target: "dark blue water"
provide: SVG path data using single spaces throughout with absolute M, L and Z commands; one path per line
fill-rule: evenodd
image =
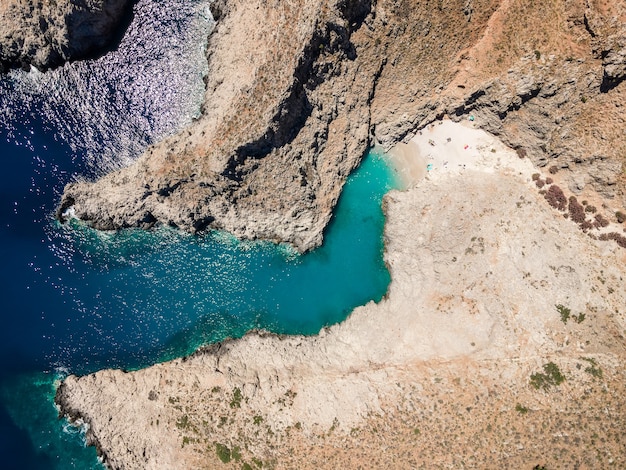
M 4 268 L 0 271 L 3 322 L 0 331 L 0 452 L 3 468 L 38 469 L 99 468 L 94 449 L 84 447 L 80 431 L 57 419 L 53 401 L 55 382 L 66 373 L 88 373 L 104 367 L 136 368 L 190 353 L 200 345 L 244 334 L 251 329 L 261 328 L 280 333 L 315 334 L 321 327 L 341 321 L 356 306 L 383 297 L 390 279 L 383 260 L 381 198 L 394 181 L 382 157 L 371 153 L 347 183 L 321 249 L 301 257 L 287 247 L 264 243 L 242 243 L 221 232 L 194 237 L 168 229 L 106 233 L 94 231 L 76 222 L 61 227 L 52 217 L 63 186 L 77 176 L 93 176 L 131 161 L 150 143 L 185 124 L 197 110 L 201 96 L 201 72 L 180 64 L 200 62 L 197 55 L 208 25 L 202 22 L 203 3 L 183 2 L 168 12 L 147 0 L 136 7 L 141 26 L 131 26 L 132 48 L 142 44 L 136 37 L 154 40 L 156 32 L 169 27 L 174 15 L 181 34 L 179 55 L 172 61 L 148 45 L 146 62 L 137 62 L 137 53 L 123 48 L 99 62 L 77 64 L 45 77 L 19 74 L 0 80 L 0 151 L 5 176 L 0 187 L 0 248 Z M 155 82 L 155 66 L 164 83 L 178 83 L 176 94 Z

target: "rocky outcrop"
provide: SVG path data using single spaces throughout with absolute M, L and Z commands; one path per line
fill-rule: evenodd
M 202 118 L 183 132 L 151 148 L 135 165 L 105 177 L 95 183 L 77 183 L 66 187 L 60 212 L 73 205 L 75 215 L 101 229 L 114 229 L 131 226 L 148 226 L 157 222 L 172 225 L 193 232 L 207 228 L 225 229 L 241 237 L 287 241 L 302 250 L 318 245 L 345 178 L 359 162 L 368 145 L 369 111 L 367 104 L 373 89 L 371 74 L 361 69 L 352 35 L 365 28 L 364 23 L 371 6 L 368 1 L 328 2 L 308 1 L 260 2 L 255 7 L 244 1 L 219 2 L 211 7 L 220 20 L 209 39 L 207 88 Z M 358 94 L 349 93 L 356 88 L 363 91 Z
M 526 155 L 539 167 L 553 167 L 565 176 L 571 189 L 578 193 L 595 192 L 626 206 L 623 133 L 626 123 L 622 107 L 626 105 L 623 83 L 625 23 L 616 19 L 626 15 L 626 4 L 618 1 L 609 12 L 596 2 L 575 1 L 554 2 L 548 9 L 530 7 L 529 2 L 500 2 L 472 44 L 455 55 L 454 73 L 445 81 L 430 80 L 434 87 L 418 79 L 404 85 L 402 99 L 389 98 L 403 75 L 416 76 L 417 66 L 407 65 L 398 71 L 386 67 L 381 76 L 372 108 L 375 137 L 388 149 L 399 140 L 407 140 L 420 128 L 438 116 L 446 115 L 458 119 L 473 115 L 478 126 L 498 136 L 508 145 Z M 421 59 L 424 67 L 434 67 L 442 61 L 429 56 Z M 445 48 L 450 37 L 438 40 Z
M 110 468 L 221 468 L 223 460 L 236 457 L 238 468 L 260 462 L 272 468 L 383 468 L 524 466 L 569 461 L 574 468 L 582 463 L 592 468 L 624 464 L 621 427 L 625 418 L 623 366 L 626 359 L 623 252 L 615 245 L 598 245 L 548 206 L 531 181 L 532 165 L 493 143 L 482 149 L 483 168 L 425 180 L 406 192 L 393 192 L 386 197 L 386 260 L 393 279 L 386 299 L 356 309 L 344 323 L 328 328 L 315 337 L 280 337 L 262 332 L 207 347 L 188 357 L 130 373 L 108 370 L 83 377 L 69 376 L 58 390 L 57 402 L 68 416 L 88 424 L 88 439 L 97 445 Z M 541 380 L 545 364 L 551 364 L 567 378 L 563 385 L 530 385 L 533 374 Z M 603 437 L 603 452 L 589 453 L 576 442 L 588 442 L 595 433 Z M 553 436 L 554 453 L 546 452 L 545 435 Z M 569 320 L 561 315 L 559 305 L 573 315 Z M 455 451 L 442 453 L 442 444 Z
M 31 64 L 42 71 L 59 66 L 68 61 L 90 57 L 103 52 L 119 38 L 131 19 L 132 0 L 97 0 L 93 1 L 75 0 L 50 1 L 45 0 L 1 0 L 0 5 L 0 71 L 15 67 L 28 68 Z
M 67 186 L 58 215 L 63 221 L 66 208 L 73 207 L 71 214 L 102 230 L 168 224 L 193 232 L 209 228 L 227 230 L 242 238 L 261 238 L 287 242 L 304 251 L 319 244 L 344 180 L 374 140 L 387 149 L 439 116 L 476 114 L 478 124 L 527 154 L 537 164 L 554 166 L 569 173 L 571 186 L 599 191 L 607 197 L 624 197 L 621 146 L 613 145 L 625 123 L 620 108 L 625 102 L 621 84 L 624 23 L 613 20 L 613 14 L 582 0 L 558 2 L 543 11 L 519 2 L 487 0 L 461 5 L 430 3 L 415 7 L 406 2 L 379 1 L 299 0 L 278 3 L 231 1 L 214 2 L 211 9 L 219 22 L 210 37 L 207 52 L 209 67 L 203 115 L 187 129 L 149 149 L 136 163 L 93 182 L 78 182 Z

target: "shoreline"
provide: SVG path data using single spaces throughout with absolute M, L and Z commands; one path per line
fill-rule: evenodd
M 386 298 L 356 309 L 346 320 L 311 337 L 278 338 L 249 335 L 237 341 L 216 345 L 206 353 L 130 373 L 111 370 L 65 380 L 61 389 L 66 408 L 78 411 L 114 468 L 215 468 L 232 459 L 290 469 L 304 462 L 315 468 L 372 466 L 398 468 L 398 457 L 412 466 L 471 467 L 559 464 L 566 458 L 572 467 L 626 466 L 623 454 L 625 330 L 624 253 L 611 242 L 600 245 L 545 202 L 531 165 L 555 167 L 565 188 L 626 204 L 620 143 L 624 97 L 623 47 L 608 40 L 624 29 L 592 4 L 566 15 L 562 1 L 538 13 L 522 4 L 494 1 L 474 5 L 471 11 L 427 4 L 403 11 L 388 3 L 358 2 L 358 11 L 307 1 L 274 17 L 274 10 L 241 2 L 219 2 L 224 14 L 210 39 L 205 121 L 151 149 L 140 165 L 106 177 L 94 185 L 68 187 L 63 203 L 84 203 L 76 212 L 104 228 L 161 221 L 192 231 L 218 224 L 243 238 L 255 236 L 291 241 L 303 251 L 319 243 L 342 183 L 372 138 L 387 149 L 438 117 L 474 115 L 479 125 L 528 158 L 494 147 L 461 129 L 451 136 L 445 123 L 421 130 L 422 135 L 396 150 L 396 168 L 410 188 L 386 195 L 385 260 L 393 278 Z M 506 34 L 520 17 L 543 26 L 554 51 L 513 50 Z M 601 450 L 587 456 L 585 443 L 594 446 L 599 433 L 605 438 Z M 533 45 L 536 28 L 519 28 L 523 40 Z M 570 310 L 577 320 L 563 319 L 557 306 Z M 547 455 L 545 435 L 553 436 Z M 437 49 L 438 54 L 413 54 Z
M 463 153 L 443 145 L 432 159 L 441 165 L 403 192 L 393 191 L 386 196 L 385 256 L 392 278 L 387 295 L 378 303 L 356 308 L 344 322 L 322 330 L 316 337 L 280 336 L 255 333 L 204 348 L 191 356 L 130 373 L 108 369 L 83 377 L 68 376 L 57 393 L 64 412 L 89 423 L 90 437 L 113 468 L 128 465 L 127 448 L 144 450 L 132 453 L 132 468 L 192 468 L 217 456 L 224 447 L 242 452 L 245 463 L 254 458 L 284 469 L 304 458 L 308 440 L 316 443 L 315 454 L 348 438 L 357 429 L 366 442 L 377 442 L 374 430 L 389 419 L 434 431 L 430 439 L 444 439 L 432 421 L 420 418 L 425 402 L 447 399 L 449 387 L 463 386 L 459 396 L 484 394 L 484 383 L 499 384 L 502 399 L 545 411 L 556 405 L 561 394 L 545 396 L 528 387 L 528 376 L 551 360 L 568 376 L 567 397 L 586 384 L 586 373 L 576 364 L 581 354 L 592 355 L 614 385 L 620 385 L 618 372 L 624 363 L 624 346 L 603 347 L 601 338 L 617 325 L 626 326 L 624 315 L 611 319 L 612 306 L 626 303 L 626 291 L 619 279 L 619 264 L 606 273 L 605 259 L 623 256 L 617 248 L 599 258 L 596 247 L 568 221 L 558 218 L 532 187 L 532 165 L 511 150 L 491 152 L 494 141 L 484 142 L 482 131 L 460 129 L 458 123 L 441 124 L 416 139 L 418 149 L 456 130 L 465 138 L 458 145 L 473 145 L 478 153 Z M 561 322 L 554 304 L 561 302 L 577 312 L 586 312 L 587 324 L 569 327 Z M 478 423 L 492 415 L 501 402 L 484 396 L 484 406 L 474 407 Z M 601 325 L 612 325 L 590 347 L 582 344 L 589 331 Z M 517 450 L 506 453 L 506 459 L 526 462 L 540 455 Z M 546 265 L 572 267 L 547 278 Z M 537 435 L 525 435 L 524 448 L 532 449 Z M 394 405 L 401 397 L 407 408 L 398 416 Z M 439 389 L 433 376 L 446 377 L 447 388 Z M 377 461 L 393 466 L 390 454 L 381 454 Z M 591 290 L 571 291 L 572 283 L 586 284 Z M 431 453 L 419 457 L 438 463 L 442 456 Z M 442 420 L 455 419 L 449 408 L 442 408 Z M 367 448 L 353 442 L 355 452 L 368 456 Z M 332 469 L 328 456 L 316 466 Z M 559 251 L 542 249 L 549 244 L 563 245 Z M 481 374 L 479 382 L 459 371 Z M 136 433 L 136 428 L 151 429 L 149 434 Z M 599 283 L 601 269 L 607 286 Z M 612 403 L 620 404 L 620 398 L 611 396 Z M 612 292 L 607 298 L 599 286 Z

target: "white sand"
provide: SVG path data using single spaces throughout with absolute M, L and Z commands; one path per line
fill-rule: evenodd
M 388 157 L 406 187 L 413 186 L 424 178 L 434 180 L 454 174 L 461 174 L 465 171 L 472 170 L 492 173 L 495 169 L 505 169 L 530 176 L 533 171 L 532 165 L 528 159 L 520 159 L 514 151 L 503 144 L 500 140 L 480 129 L 476 129 L 474 123 L 467 121 L 460 123 L 445 119 L 431 124 L 419 131 L 407 144 L 401 143 L 388 152 Z

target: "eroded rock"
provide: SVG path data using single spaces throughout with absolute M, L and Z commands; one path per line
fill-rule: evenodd
M 131 15 L 132 0 L 61 0 L 57 1 L 45 0 L 1 0 L 0 5 L 0 70 L 16 67 L 28 68 L 31 64 L 42 71 L 59 66 L 68 61 L 90 57 L 103 52 L 118 39 L 129 22 Z

